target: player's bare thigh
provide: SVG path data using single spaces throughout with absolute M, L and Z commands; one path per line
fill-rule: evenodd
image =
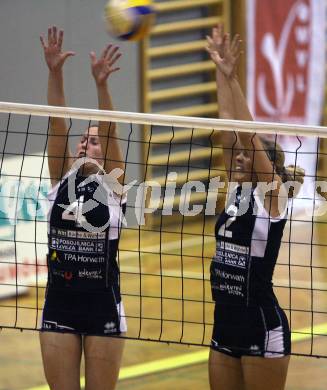
M 40 332 L 40 340 L 42 357 L 45 375 L 51 390 L 80 390 L 80 366 L 82 350 L 82 345 L 81 336 L 67 333 L 51 332 Z
M 209 376 L 210 386 L 211 390 L 244 390 L 243 383 L 242 368 L 241 359 L 229 356 L 211 349 L 209 356 Z
M 290 356 L 286 356 L 278 358 L 270 358 L 254 357 L 244 356 L 242 359 L 242 367 L 245 386 L 245 390 L 262 390 L 263 388 L 266 390 L 283 390 L 285 386 Z
M 125 340 L 121 337 L 85 336 L 84 341 L 85 368 L 86 390 L 99 390 L 104 388 L 104 383 L 106 389 L 111 390 L 115 389 L 119 374 Z

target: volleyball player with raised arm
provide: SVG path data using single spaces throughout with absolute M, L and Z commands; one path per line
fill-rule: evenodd
M 63 118 L 51 118 L 48 141 L 48 161 L 52 188 L 48 195 L 50 203 L 48 241 L 49 248 L 48 259 L 48 281 L 40 337 L 42 355 L 46 379 L 52 390 L 80 390 L 80 370 L 82 351 L 85 358 L 85 388 L 89 390 L 106 389 L 114 389 L 117 381 L 122 356 L 124 340 L 117 336 L 126 331 L 126 322 L 119 289 L 119 272 L 116 260 L 120 230 L 120 221 L 127 201 L 111 191 L 104 179 L 103 170 L 108 173 L 115 168 L 124 169 L 121 149 L 117 137 L 115 124 L 104 122 L 88 128 L 78 143 L 75 157 L 71 154 L 68 142 L 69 130 Z M 49 69 L 48 90 L 48 105 L 65 106 L 63 74 L 63 64 L 75 53 L 62 50 L 63 31 L 51 26 L 48 30 L 48 39 L 40 37 L 46 62 Z M 115 65 L 120 55 L 117 47 L 108 45 L 98 60 L 94 52 L 90 53 L 92 74 L 97 88 L 99 109 L 113 110 L 107 83 L 109 76 L 120 68 Z
M 215 231 L 217 248 L 210 268 L 212 293 L 215 302 L 214 325 L 209 362 L 209 374 L 211 389 L 220 390 L 284 390 L 291 349 L 291 337 L 287 317 L 279 305 L 272 286 L 272 278 L 280 247 L 287 216 L 287 211 L 279 210 L 278 199 L 283 183 L 294 179 L 302 183 L 304 171 L 291 166 L 284 168 L 284 153 L 274 141 L 269 141 L 252 133 L 240 132 L 224 132 L 222 137 L 224 160 L 229 181 L 235 183 L 234 189 L 228 191 L 225 210 L 221 213 L 217 221 Z M 231 42 L 229 34 L 225 34 L 221 25 L 213 29 L 212 36 L 207 38 L 208 42 L 207 50 L 216 66 L 217 91 L 220 117 L 226 119 L 253 120 L 236 76 L 236 68 L 240 51 L 240 40 L 237 34 Z M 284 198 L 286 205 L 288 196 L 294 195 L 292 189 Z M 267 191 L 266 184 L 272 182 L 272 187 Z

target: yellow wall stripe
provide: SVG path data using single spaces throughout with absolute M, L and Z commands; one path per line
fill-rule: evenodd
M 313 338 L 321 336 L 327 336 L 327 323 L 323 323 L 323 324 L 312 326 L 314 327 L 309 327 L 296 330 L 292 331 L 291 340 L 292 342 L 296 342 L 303 341 Z

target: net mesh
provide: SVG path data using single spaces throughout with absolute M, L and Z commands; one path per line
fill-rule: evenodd
M 142 124 L 140 118 L 134 121 L 127 115 L 123 123 L 119 123 L 119 141 L 123 150 L 125 184 L 129 184 L 126 218 L 128 224 L 122 229 L 117 260 L 120 268 L 120 285 L 128 326 L 127 337 L 138 339 L 198 345 L 210 345 L 214 306 L 211 294 L 209 270 L 211 261 L 216 249 L 214 230 L 217 214 L 223 209 L 227 187 L 225 180 L 228 175 L 223 165 L 221 144 L 218 129 L 230 126 L 218 121 L 215 126 L 196 123 L 192 126 L 149 124 L 150 119 Z M 49 134 L 49 117 L 32 112 L 27 115 L 18 114 L 13 109 L 0 113 L 0 172 L 1 176 L 0 201 L 0 328 L 39 329 L 42 313 L 47 277 L 47 222 L 49 207 L 47 196 L 50 186 L 47 158 L 47 145 Z M 292 162 L 306 169 L 305 192 L 301 191 L 291 202 L 291 206 L 274 275 L 274 290 L 281 306 L 286 312 L 291 328 L 294 354 L 326 357 L 327 315 L 327 268 L 324 261 L 326 248 L 325 240 L 326 218 L 324 213 L 316 210 L 323 208 L 325 200 L 315 190 L 315 180 L 325 180 L 322 169 L 325 155 L 319 148 L 319 138 L 309 137 L 304 138 L 287 136 L 284 140 L 284 150 Z M 92 122 L 71 117 L 68 121 L 71 149 Z M 301 127 L 293 126 L 293 133 L 301 134 Z

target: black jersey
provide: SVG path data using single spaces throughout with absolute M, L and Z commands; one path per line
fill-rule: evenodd
M 70 172 L 61 182 L 51 190 L 48 197 L 52 205 L 49 216 L 48 243 L 49 247 L 48 260 L 48 288 L 64 288 L 85 291 L 91 289 L 107 289 L 118 284 L 118 268 L 116 260 L 118 245 L 119 232 L 122 216 L 122 210 L 121 199 L 111 192 L 103 182 L 103 175 L 93 175 L 92 180 L 88 180 L 84 177 L 76 175 L 76 172 Z
M 257 305 L 270 306 L 275 305 L 277 301 L 273 291 L 272 278 L 280 247 L 286 218 L 272 218 L 264 208 L 258 195 L 257 189 L 250 189 L 247 194 L 238 187 L 232 194 L 226 207 L 219 217 L 215 226 L 216 246 L 216 253 L 212 260 L 211 267 L 211 283 L 213 299 L 220 303 L 240 305 Z M 236 213 L 242 208 L 247 210 L 242 216 Z

